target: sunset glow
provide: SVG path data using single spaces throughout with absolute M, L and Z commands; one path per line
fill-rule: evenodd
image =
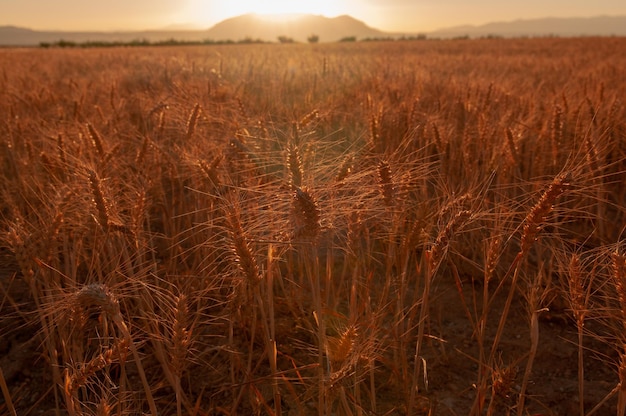
M 268 15 L 279 14 L 312 14 L 330 17 L 349 15 L 377 29 L 395 32 L 421 32 L 459 25 L 478 25 L 491 22 L 548 17 L 581 17 L 626 15 L 626 3 L 622 0 L 599 0 L 592 2 L 585 0 L 532 0 L 503 2 L 494 0 L 484 0 L 469 2 L 459 0 L 423 1 L 399 0 L 275 0 L 227 0 L 110 0 L 106 2 L 86 2 L 82 0 L 61 0 L 54 2 L 47 0 L 25 0 L 13 1 L 1 0 L 0 5 L 0 26 L 7 25 L 40 30 L 95 31 L 120 30 L 142 30 L 166 28 L 172 26 L 206 29 L 226 19 L 248 13 Z
M 232 2 L 208 2 L 200 0 L 195 0 L 189 4 L 187 12 L 190 17 L 193 16 L 194 23 L 211 22 L 222 20 L 226 18 L 249 13 L 272 16 L 276 18 L 283 16 L 297 14 L 311 14 L 322 15 L 330 17 L 349 12 L 344 6 L 344 2 L 340 0 L 296 1 L 285 0 L 279 1 L 264 1 L 248 0 Z

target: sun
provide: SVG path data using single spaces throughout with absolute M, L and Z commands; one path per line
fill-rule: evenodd
M 289 0 L 268 0 L 264 1 L 254 0 L 223 0 L 219 1 L 195 0 L 191 0 L 189 6 L 187 14 L 193 16 L 194 20 L 200 20 L 212 22 L 217 22 L 227 18 L 250 13 L 268 15 L 316 14 L 331 17 L 346 13 L 344 0 L 321 0 L 311 1 Z

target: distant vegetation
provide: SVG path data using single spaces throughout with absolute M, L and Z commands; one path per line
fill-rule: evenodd
M 189 41 L 173 39 L 169 39 L 160 41 L 151 41 L 144 39 L 138 39 L 127 42 L 117 41 L 98 41 L 76 42 L 63 39 L 55 42 L 40 42 L 38 47 L 45 48 L 91 48 L 124 47 L 159 46 L 229 45 L 240 44 L 269 44 L 276 43 L 259 39 L 255 39 L 248 37 L 237 40 L 216 40 L 208 39 L 200 41 Z M 408 36 L 394 37 L 390 36 L 384 37 L 368 37 L 359 39 L 355 36 L 347 36 L 340 39 L 336 42 L 343 43 L 358 42 L 400 42 L 409 41 L 442 40 L 434 37 L 430 38 L 423 34 L 419 34 L 412 36 Z M 299 43 L 295 39 L 281 34 L 277 39 L 277 43 L 284 44 Z M 318 43 L 321 38 L 317 35 L 312 35 L 307 38 L 307 42 L 313 44 Z M 496 35 L 487 35 L 476 39 L 501 39 L 501 37 Z M 467 40 L 472 39 L 466 35 L 453 37 L 452 40 Z
M 295 43 L 294 39 L 290 37 L 282 35 L 280 36 L 278 36 L 277 40 L 278 38 L 279 43 L 283 44 L 290 43 Z
M 133 40 L 129 42 L 117 41 L 97 41 L 77 42 L 65 40 L 60 40 L 56 42 L 40 42 L 39 45 L 42 48 L 76 48 L 74 47 L 85 48 L 112 47 L 129 47 L 152 46 L 183 46 L 206 45 L 244 44 L 257 44 L 272 43 L 259 39 L 253 39 L 248 37 L 236 41 L 232 40 L 214 40 L 208 39 L 200 41 L 189 41 L 173 39 L 169 39 L 160 41 L 151 41 L 144 39 Z
M 301 43 L 330 43 L 355 36 L 357 40 L 374 41 L 440 39 L 513 38 L 601 36 L 626 36 L 626 17 L 611 17 L 556 19 L 536 19 L 485 24 L 480 26 L 462 26 L 446 28 L 429 32 L 408 33 L 404 36 L 375 29 L 368 26 L 363 22 L 348 16 L 332 18 L 310 15 L 299 18 L 297 24 L 276 25 L 276 22 L 251 15 L 242 15 L 234 18 L 227 19 L 205 30 L 160 30 L 109 32 L 40 31 L 22 27 L 0 26 L 0 45 L 7 46 L 80 47 L 133 46 L 158 45 L 187 45 L 251 43 L 251 39 L 239 39 L 244 36 L 266 43 L 278 42 L 276 37 L 283 35 Z
M 311 43 L 318 43 L 320 38 L 319 37 L 319 36 L 315 34 L 311 34 L 307 39 L 308 42 Z

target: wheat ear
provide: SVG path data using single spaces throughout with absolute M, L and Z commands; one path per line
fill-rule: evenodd
M 520 165 L 520 161 L 517 150 L 512 130 L 509 128 L 507 128 L 506 133 L 507 144 L 508 146 L 509 152 L 513 161 L 515 165 L 519 167 Z
M 318 120 L 319 118 L 319 112 L 316 108 L 301 118 L 298 124 L 300 128 L 303 128 L 307 126 L 314 121 Z
M 191 333 L 188 327 L 188 311 L 187 298 L 184 294 L 177 297 L 174 319 L 172 341 L 171 343 L 172 347 L 170 353 L 171 364 L 175 374 L 180 377 L 185 363 L 191 339 Z
M 377 177 L 381 195 L 386 206 L 390 207 L 394 204 L 395 188 L 390 165 L 387 161 L 383 160 L 378 164 L 377 171 Z
M 126 353 L 128 346 L 126 340 L 122 339 L 110 348 L 101 353 L 70 375 L 68 371 L 66 371 L 65 383 L 65 393 L 68 397 L 72 396 L 79 388 L 87 383 L 88 379 L 99 371 L 103 369 L 108 365 L 118 360 L 122 360 Z
M 430 270 L 434 272 L 448 247 L 450 241 L 453 235 L 463 227 L 467 221 L 471 218 L 472 212 L 468 210 L 462 210 L 455 215 L 439 233 L 435 241 L 427 253 L 429 258 Z
M 292 204 L 294 215 L 295 228 L 294 239 L 306 239 L 315 240 L 321 232 L 320 215 L 320 210 L 316 201 L 309 190 L 305 187 L 300 188 L 296 187 L 293 194 Z
M 298 146 L 290 142 L 288 146 L 287 153 L 287 164 L 289 176 L 289 180 L 290 186 L 294 189 L 298 187 L 302 186 L 304 170 L 303 171 L 302 160 Z
M 103 194 L 101 182 L 98 176 L 94 171 L 89 171 L 89 182 L 92 193 L 93 198 L 93 202 L 95 206 L 97 213 L 97 220 L 99 224 L 104 230 L 108 230 L 109 220 L 109 211 Z
M 186 139 L 188 140 L 192 138 L 196 129 L 198 120 L 200 113 L 200 104 L 196 103 L 190 114 L 187 122 L 186 135 Z
M 520 250 L 511 264 L 505 276 L 496 290 L 497 292 L 501 286 L 509 275 L 513 273 L 509 291 L 500 317 L 497 330 L 493 340 L 488 362 L 492 366 L 494 362 L 498 346 L 500 342 L 516 288 L 519 274 L 519 267 L 522 260 L 537 239 L 537 235 L 546 217 L 553 210 L 553 205 L 559 197 L 569 185 L 570 174 L 559 174 L 553 181 L 524 219 Z
M 132 340 L 130 332 L 122 316 L 118 299 L 112 291 L 104 284 L 91 284 L 85 286 L 68 299 L 72 309 L 83 311 L 94 307 L 98 308 L 110 317 L 120 332 L 123 336 L 123 340 L 132 353 L 136 364 L 139 375 L 143 385 L 149 407 L 153 416 L 157 416 L 158 412 L 151 392 L 151 388 L 144 371 L 139 354 Z
M 87 127 L 90 139 L 93 146 L 96 150 L 98 154 L 101 158 L 105 156 L 105 152 L 102 139 L 100 135 L 90 122 L 89 124 L 88 122 Z
M 221 183 L 219 177 L 217 169 L 223 159 L 223 155 L 219 155 L 214 157 L 210 164 L 203 160 L 198 162 L 200 169 L 202 170 L 206 177 L 212 190 L 218 189 Z
M 569 185 L 570 178 L 570 174 L 561 174 L 556 177 L 525 218 L 523 222 L 523 230 L 521 240 L 520 254 L 525 255 L 537 240 L 537 235 L 540 230 L 543 223 L 552 210 L 553 206 L 557 199 L 566 189 Z
M 249 241 L 239 219 L 238 213 L 233 210 L 228 214 L 228 219 L 230 227 L 230 231 L 236 262 L 239 268 L 247 279 L 247 282 L 251 285 L 256 285 L 260 280 L 260 270 L 257 262 L 252 253 L 252 250 L 249 244 Z

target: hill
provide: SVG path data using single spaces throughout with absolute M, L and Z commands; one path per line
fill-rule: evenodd
M 208 38 L 217 40 L 249 38 L 276 41 L 278 36 L 286 36 L 300 42 L 305 42 L 311 34 L 317 34 L 322 42 L 333 42 L 352 35 L 358 39 L 390 36 L 390 34 L 370 27 L 355 18 L 345 15 L 332 18 L 316 15 L 291 15 L 281 19 L 255 14 L 247 14 L 225 20 L 215 25 L 206 32 Z
M 441 29 L 428 33 L 428 37 L 436 37 L 445 38 L 462 36 L 479 37 L 494 35 L 505 37 L 538 36 L 556 36 L 565 37 L 588 36 L 626 36 L 626 16 L 599 16 L 586 18 L 559 18 L 523 19 L 505 22 L 495 22 L 477 26 L 467 25 Z
M 129 42 L 137 40 L 146 40 L 152 42 L 161 41 L 169 39 L 173 39 L 185 41 L 200 41 L 206 39 L 206 31 L 190 30 L 165 30 L 143 31 L 98 32 L 76 32 L 54 31 L 37 31 L 29 29 L 12 26 L 4 26 L 0 28 L 0 45 L 9 46 L 30 46 L 37 45 L 41 43 L 52 43 L 61 40 L 69 41 L 79 43 L 96 41 L 107 42 Z
M 332 42 L 348 36 L 354 36 L 358 39 L 370 37 L 386 37 L 392 35 L 367 26 L 363 22 L 346 15 L 331 18 L 315 15 L 292 15 L 279 20 L 271 17 L 253 14 L 247 14 L 224 20 L 207 30 L 171 30 L 95 32 L 37 31 L 26 28 L 11 26 L 0 26 L 0 45 L 11 46 L 28 46 L 37 45 L 42 42 L 52 43 L 61 40 L 79 43 L 91 41 L 118 42 L 129 42 L 137 40 L 146 40 L 152 42 L 174 39 L 182 41 L 201 41 L 209 39 L 217 41 L 230 40 L 240 40 L 246 38 L 259 39 L 272 42 L 277 41 L 278 36 L 287 36 L 299 42 L 305 42 L 311 34 L 317 34 L 322 42 Z
M 227 40 L 258 39 L 275 42 L 279 36 L 285 36 L 304 43 L 311 34 L 317 34 L 322 42 L 333 42 L 346 37 L 356 37 L 357 39 L 411 36 L 421 33 L 430 38 L 448 38 L 464 36 L 473 37 L 495 36 L 510 37 L 533 36 L 626 36 L 626 16 L 602 16 L 586 18 L 549 18 L 490 23 L 478 26 L 457 26 L 425 33 L 416 28 L 414 33 L 396 33 L 386 32 L 370 27 L 363 22 L 347 15 L 330 18 L 322 16 L 305 14 L 285 16 L 281 19 L 257 14 L 246 14 L 225 20 L 206 30 L 183 30 L 181 26 L 171 26 L 160 30 L 142 31 L 96 32 L 39 31 L 13 26 L 0 26 L 0 46 L 32 46 L 44 42 L 51 43 L 63 40 L 79 43 L 91 41 L 114 42 L 128 42 L 140 40 L 155 42 L 173 39 L 180 41 Z

